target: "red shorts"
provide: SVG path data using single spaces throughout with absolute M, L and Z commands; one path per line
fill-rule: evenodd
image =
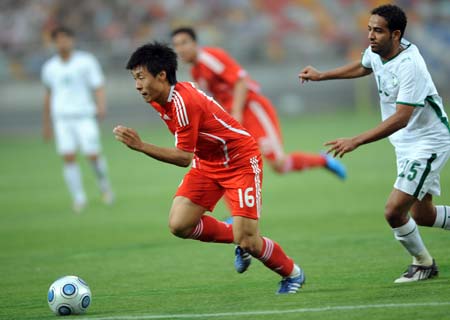
M 243 125 L 247 130 L 256 140 L 263 155 L 270 160 L 274 161 L 279 160 L 283 157 L 284 153 L 283 148 L 281 130 L 275 108 L 268 99 L 261 95 L 251 94 L 246 104 L 243 115 Z
M 252 219 L 259 219 L 261 208 L 261 197 L 262 177 L 263 175 L 261 158 L 256 156 L 248 160 L 248 164 L 252 169 L 253 173 L 247 173 L 239 174 L 239 167 L 230 168 L 230 174 L 216 174 L 193 168 L 185 175 L 175 195 L 176 196 L 183 196 L 190 199 L 194 203 L 203 207 L 209 211 L 213 211 L 215 206 L 222 196 L 226 196 L 228 203 L 231 208 L 231 212 L 232 216 L 241 216 Z

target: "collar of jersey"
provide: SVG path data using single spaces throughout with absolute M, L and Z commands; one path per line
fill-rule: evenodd
M 402 50 L 396 54 L 396 55 L 385 61 L 384 62 L 380 55 L 379 57 L 383 65 L 391 61 L 397 57 L 403 52 L 407 50 L 411 45 L 411 44 L 408 40 L 404 39 L 402 39 L 400 45 L 401 46 L 403 47 L 403 50 Z

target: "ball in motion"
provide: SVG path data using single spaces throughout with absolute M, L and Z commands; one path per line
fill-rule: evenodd
M 85 313 L 91 302 L 91 292 L 87 283 L 77 276 L 65 276 L 58 279 L 54 282 L 51 285 L 48 292 L 48 303 L 51 310 L 57 315 L 66 316 L 64 315 L 81 314 Z

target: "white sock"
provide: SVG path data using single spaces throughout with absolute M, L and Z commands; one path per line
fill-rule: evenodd
M 432 258 L 425 246 L 422 240 L 417 226 L 414 220 L 411 217 L 408 222 L 404 225 L 397 228 L 393 228 L 393 230 L 395 237 L 407 250 L 413 257 L 413 264 L 420 265 L 428 266 L 432 264 Z
M 297 277 L 300 275 L 300 268 L 295 264 L 294 263 L 294 267 L 292 271 L 289 276 L 290 278 Z
M 97 179 L 101 192 L 106 193 L 104 192 L 109 192 L 112 190 L 111 189 L 107 174 L 107 166 L 106 162 L 103 157 L 99 156 L 96 161 L 91 161 L 91 164 L 94 171 L 96 175 Z
M 446 230 L 450 230 L 450 206 L 435 206 L 436 210 L 436 219 L 432 227 L 441 228 Z
M 65 180 L 74 202 L 79 203 L 86 203 L 86 196 L 83 188 L 81 174 L 77 163 L 66 163 L 63 170 L 64 172 L 64 176 Z

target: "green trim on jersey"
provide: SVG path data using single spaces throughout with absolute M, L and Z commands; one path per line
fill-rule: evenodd
M 437 157 L 437 156 L 434 152 L 429 159 L 427 161 L 426 167 L 417 187 L 413 195 L 414 197 L 418 197 L 418 196 L 428 175 L 431 170 L 431 164 Z
M 380 57 L 382 56 L 379 56 L 381 61 L 383 65 L 391 61 L 397 57 L 403 52 L 408 49 L 411 45 L 411 43 L 408 43 L 403 49 L 394 56 L 390 58 L 385 61 Z
M 426 104 L 412 103 L 404 102 L 400 101 L 396 101 L 396 104 L 401 104 L 409 106 L 418 107 L 424 107 L 425 105 Z
M 429 103 L 432 108 L 436 113 L 436 114 L 441 121 L 447 128 L 449 131 L 450 133 L 450 125 L 448 120 L 443 114 L 441 109 L 437 103 L 434 100 L 432 96 L 427 96 L 425 100 L 426 101 Z

